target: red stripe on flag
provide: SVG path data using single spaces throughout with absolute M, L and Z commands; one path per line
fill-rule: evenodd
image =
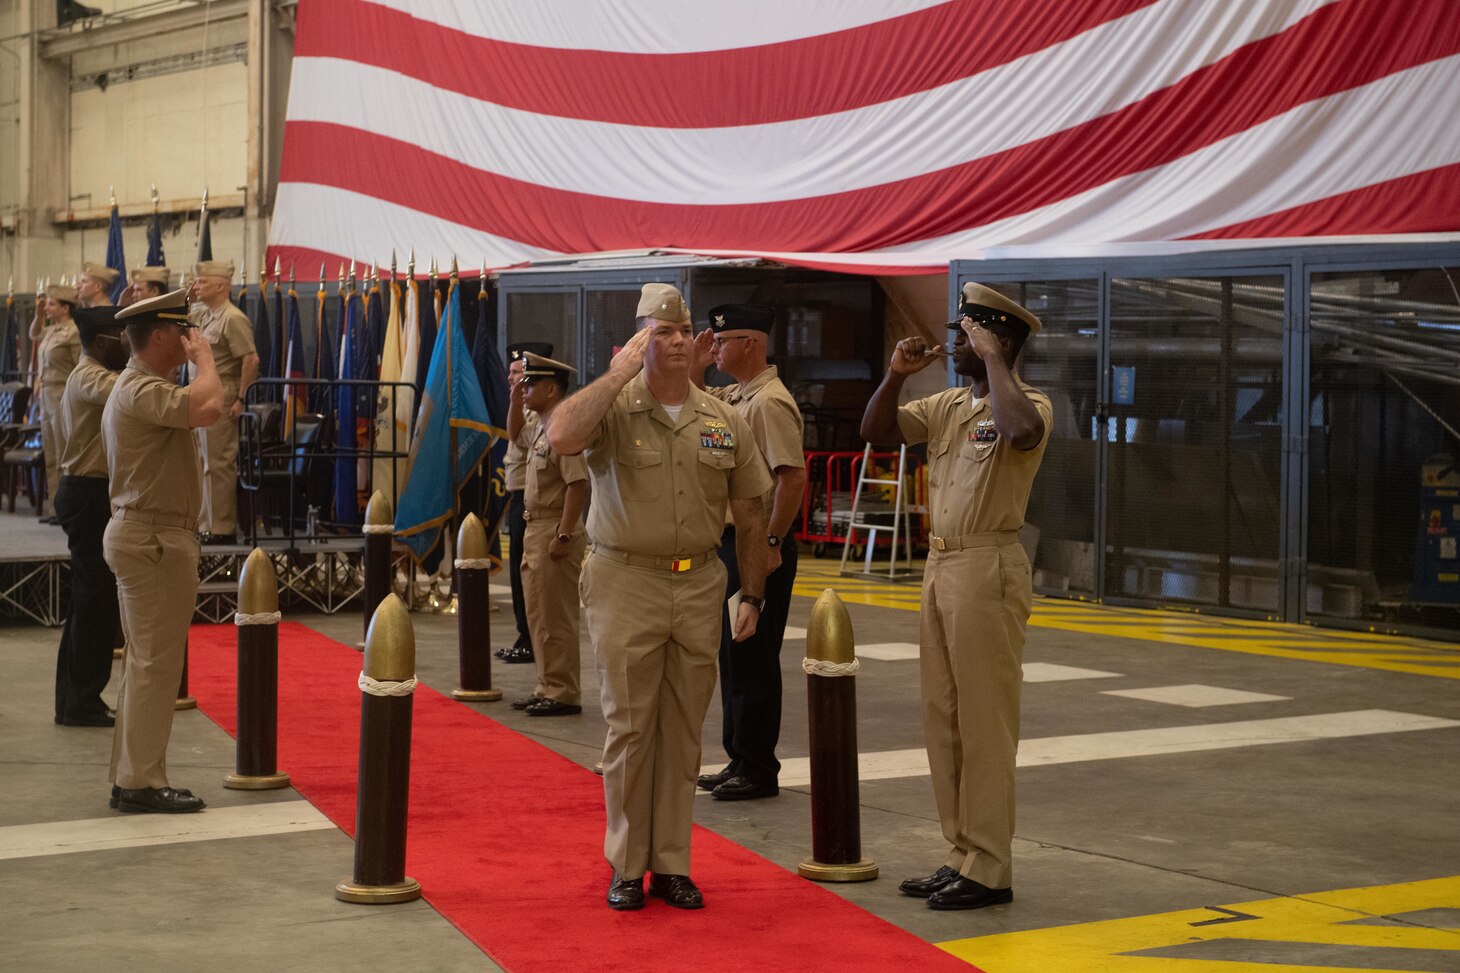
M 501 41 L 472 35 L 364 0 L 312 0 L 300 7 L 296 57 L 330 57 L 378 66 L 471 97 L 538 114 L 662 128 L 695 128 L 751 125 L 818 116 L 884 102 L 965 78 L 1059 43 L 1159 0 L 1096 0 L 1073 5 L 1064 0 L 960 0 L 848 30 L 755 47 L 676 54 L 646 54 L 549 48 Z M 489 66 L 485 71 L 461 71 L 462 64 Z
M 1398 233 L 1452 232 L 1460 225 L 1460 164 L 1437 168 L 1330 197 L 1253 219 L 1193 235 L 1190 239 L 1244 239 L 1322 236 L 1370 235 Z
M 1460 51 L 1460 18 L 1444 17 L 1448 0 L 1425 0 L 1409 12 L 1411 26 L 1385 50 L 1375 50 L 1371 37 L 1393 25 L 1389 0 L 1354 0 L 1324 9 L 1283 34 L 1247 46 L 1227 58 L 1120 111 L 1025 145 L 948 169 L 884 185 L 797 200 L 731 205 L 660 204 L 623 200 L 553 189 L 479 170 L 410 145 L 356 129 L 316 122 L 289 122 L 282 181 L 336 186 L 537 247 L 571 253 L 653 246 L 812 252 L 850 252 L 883 248 L 949 234 L 1043 207 L 1124 176 L 1170 162 L 1303 104 Z M 343 170 L 340 158 L 353 159 L 358 165 Z

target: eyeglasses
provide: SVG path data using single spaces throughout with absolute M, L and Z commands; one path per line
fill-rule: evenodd
M 745 335 L 738 335 L 736 336 L 715 336 L 712 340 L 714 347 L 722 347 L 726 342 L 737 340 L 749 340 L 753 336 Z

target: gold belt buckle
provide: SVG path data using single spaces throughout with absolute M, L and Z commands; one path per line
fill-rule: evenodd
M 946 542 L 944 538 L 936 535 L 930 535 L 930 544 L 933 549 L 941 551 L 946 550 Z
M 672 572 L 678 573 L 688 571 L 692 566 L 692 559 L 686 558 L 676 558 L 672 560 L 671 568 Z

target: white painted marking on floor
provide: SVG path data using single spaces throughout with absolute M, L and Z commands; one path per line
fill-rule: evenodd
M 0 860 L 88 852 L 157 845 L 330 829 L 336 826 L 305 800 L 291 800 L 252 805 L 210 808 L 191 814 L 125 814 L 113 811 L 110 817 L 69 821 L 0 827 Z
M 489 595 L 510 597 L 511 593 L 510 585 L 504 584 L 496 584 L 488 583 Z
M 879 643 L 856 646 L 855 651 L 858 658 L 885 661 L 896 661 L 917 659 L 919 655 L 919 648 L 917 644 L 902 642 L 894 643 Z
M 1456 727 L 1460 727 L 1460 721 L 1380 710 L 1364 710 L 1284 718 L 1110 732 L 1032 739 L 1021 742 L 1017 764 L 1021 767 L 1136 757 Z M 860 754 L 858 775 L 862 781 L 922 776 L 930 773 L 925 749 L 911 749 Z M 784 788 L 810 784 L 809 758 L 783 759 L 779 782 Z M 723 764 L 703 766 L 701 773 L 717 773 Z
M 807 635 L 807 629 L 788 625 L 785 629 L 783 638 L 784 640 L 805 639 Z
M 1037 683 L 1119 677 L 1123 674 L 1048 663 L 1023 663 L 1023 681 L 1027 683 Z
M 1197 684 L 1104 691 L 1101 694 L 1193 708 L 1236 704 L 1287 700 L 1292 697 L 1236 690 Z

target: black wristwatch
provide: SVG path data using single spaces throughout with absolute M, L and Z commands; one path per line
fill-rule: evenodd
M 572 538 L 572 535 L 567 533 L 559 533 L 556 535 L 558 542 L 566 544 L 570 542 Z
M 741 595 L 741 604 L 748 604 L 755 608 L 758 612 L 763 610 L 765 602 L 764 598 L 760 596 L 748 595 Z
M 776 548 L 780 547 L 783 542 L 782 537 L 774 534 L 767 534 L 767 543 L 769 547 Z

